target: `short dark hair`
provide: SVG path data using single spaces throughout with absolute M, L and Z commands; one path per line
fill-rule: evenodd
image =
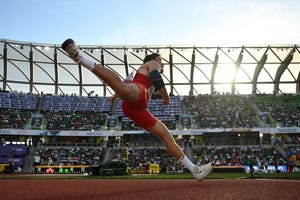
M 152 54 L 146 55 L 143 61 L 144 64 L 149 61 L 154 60 L 158 57 L 162 56 L 158 53 L 154 53 Z

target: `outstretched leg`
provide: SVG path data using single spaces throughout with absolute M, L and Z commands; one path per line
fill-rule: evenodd
M 205 179 L 206 176 L 211 172 L 212 168 L 211 162 L 205 165 L 199 166 L 193 164 L 190 160 L 184 153 L 180 147 L 178 145 L 174 139 L 171 133 L 168 129 L 162 122 L 158 120 L 154 126 L 150 128 L 147 128 L 148 131 L 160 138 L 164 142 L 169 153 L 175 158 L 181 162 L 184 166 L 188 168 L 188 169 L 194 176 L 199 182 Z
M 137 99 L 139 95 L 139 90 L 136 85 L 130 84 L 126 84 L 121 80 L 119 76 L 112 71 L 99 64 L 94 63 L 91 61 L 80 55 L 80 51 L 73 40 L 71 39 L 67 39 L 62 45 L 62 47 L 76 63 L 77 63 L 84 66 L 94 73 L 95 75 L 101 79 L 113 89 L 123 101 L 133 101 Z
M 118 95 L 122 100 L 128 102 L 137 100 L 139 96 L 139 89 L 136 85 L 132 84 L 126 84 L 121 80 L 119 76 L 112 71 L 106 68 L 99 64 L 97 64 L 92 71 L 93 73 L 101 79 L 113 89 Z M 84 65 L 83 62 L 82 65 Z
M 175 141 L 172 135 L 168 129 L 162 122 L 158 120 L 154 126 L 150 128 L 147 128 L 148 131 L 152 133 L 156 136 L 158 137 L 164 142 L 167 149 L 172 156 L 178 160 L 182 158 L 184 156 L 184 152 L 182 150 Z

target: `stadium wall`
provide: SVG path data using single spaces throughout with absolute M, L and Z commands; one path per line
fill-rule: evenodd
M 87 131 L 71 131 L 49 130 L 35 130 L 15 129 L 0 129 L 0 135 L 13 135 L 36 136 L 64 136 L 69 137 L 76 136 L 88 137 L 111 136 L 122 136 L 126 134 L 140 134 L 145 132 L 143 131 Z M 283 127 L 281 128 L 245 128 L 237 129 L 239 128 L 229 129 L 202 129 L 180 130 L 172 130 L 173 135 L 202 135 L 205 133 L 239 132 L 254 132 L 274 134 L 291 133 L 300 133 L 300 127 Z

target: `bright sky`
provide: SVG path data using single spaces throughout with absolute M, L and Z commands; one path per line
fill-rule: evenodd
M 0 38 L 22 41 L 59 44 L 67 38 L 72 37 L 78 44 L 85 45 L 204 45 L 222 46 L 231 45 L 300 44 L 300 14 L 299 10 L 300 6 L 300 0 L 171 0 L 9 0 L 1 2 L 1 13 Z

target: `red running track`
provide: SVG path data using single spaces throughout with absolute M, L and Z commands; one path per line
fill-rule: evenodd
M 219 199 L 221 200 L 230 199 L 234 200 L 247 199 L 253 199 L 257 200 L 266 199 L 278 200 L 293 199 L 293 200 L 300 199 L 300 180 L 270 180 L 248 179 L 207 179 L 200 183 L 192 179 L 175 179 L 169 180 L 145 179 L 141 180 L 133 179 L 128 180 L 122 179 L 114 179 L 110 180 L 106 179 L 30 179 L 25 180 L 8 179 L 4 180 L 0 180 L 1 187 L 0 192 L 0 196 L 1 200 L 92 200 L 100 199 L 107 200 L 199 200 L 208 199 L 215 200 Z

